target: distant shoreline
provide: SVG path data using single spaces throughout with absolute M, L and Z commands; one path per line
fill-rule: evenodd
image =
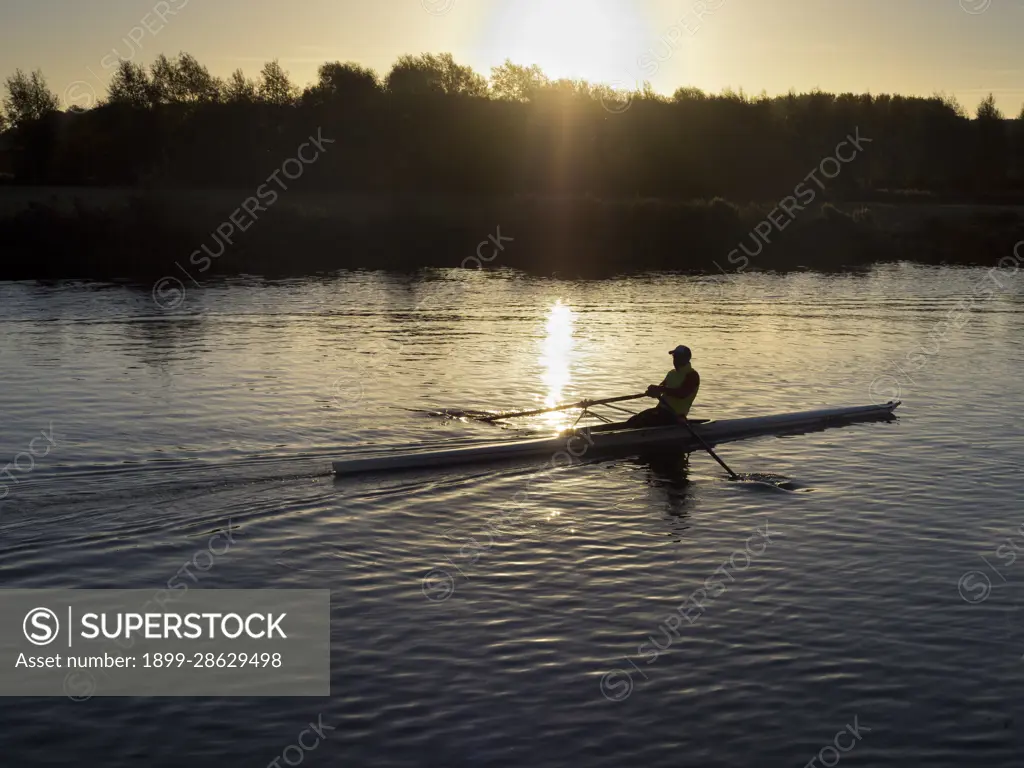
M 344 269 L 388 269 L 406 271 L 426 267 L 508 267 L 538 274 L 589 277 L 644 271 L 677 271 L 715 274 L 749 270 L 840 269 L 901 260 L 935 264 L 988 264 L 1024 235 L 1024 206 L 919 202 L 816 203 L 785 218 L 772 203 L 736 204 L 719 199 L 682 201 L 640 199 L 607 201 L 589 197 L 520 197 L 463 199 L 296 191 L 251 219 L 241 207 L 251 190 L 131 190 L 60 187 L 0 187 L 0 279 L 139 279 L 248 274 L 284 277 Z

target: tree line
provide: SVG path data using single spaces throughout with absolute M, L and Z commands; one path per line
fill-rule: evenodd
M 119 62 L 104 99 L 89 109 L 63 108 L 41 72 L 16 72 L 6 79 L 0 128 L 14 182 L 21 184 L 201 188 L 247 187 L 261 180 L 313 129 L 337 142 L 302 180 L 309 190 L 398 195 L 414 207 L 422 196 L 586 195 L 611 199 L 633 198 L 766 200 L 787 194 L 853 130 L 872 140 L 868 150 L 829 184 L 829 197 L 838 200 L 913 192 L 948 198 L 982 200 L 1024 196 L 1024 114 L 1006 121 L 990 94 L 970 117 L 955 98 L 813 92 L 753 97 L 730 89 L 715 95 L 684 86 L 668 97 L 655 93 L 647 82 L 628 92 L 580 80 L 552 80 L 538 67 L 504 62 L 485 77 L 446 54 L 403 55 L 383 77 L 357 63 L 324 62 L 315 83 L 299 88 L 277 61 L 268 62 L 255 79 L 238 70 L 221 80 L 187 52 L 172 58 L 162 55 L 148 68 L 128 60 Z

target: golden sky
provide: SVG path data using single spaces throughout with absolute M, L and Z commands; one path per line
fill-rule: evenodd
M 277 57 L 300 85 L 314 79 L 317 65 L 327 60 L 354 60 L 384 73 L 400 54 L 447 51 L 484 74 L 508 57 L 521 64 L 539 64 L 551 77 L 577 77 L 623 85 L 649 80 L 656 90 L 667 94 L 685 84 L 716 92 L 726 87 L 773 94 L 795 89 L 929 95 L 938 92 L 956 95 L 970 110 L 991 90 L 1005 111 L 1016 116 L 1024 99 L 1024 48 L 1015 37 L 1024 26 L 1024 4 L 1011 0 L 691 0 L 304 0 L 300 3 L 254 3 L 246 0 L 106 0 L 101 4 L 67 0 L 5 0 L 0 6 L 0 75 L 41 66 L 56 92 L 83 81 L 102 95 L 116 54 L 147 64 L 159 53 L 190 52 L 222 77 L 238 66 L 255 75 L 264 61 Z

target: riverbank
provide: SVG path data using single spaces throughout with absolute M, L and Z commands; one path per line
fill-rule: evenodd
M 1024 207 L 909 203 L 825 203 L 788 198 L 780 203 L 737 204 L 725 201 L 609 200 L 571 198 L 452 199 L 283 193 L 274 198 L 249 191 L 135 191 L 6 188 L 0 196 L 0 279 L 119 278 L 247 274 L 297 275 L 351 268 L 410 270 L 422 267 L 512 267 L 533 273 L 591 277 L 650 270 L 718 273 L 748 270 L 841 269 L 897 259 L 933 264 L 987 264 L 1024 235 Z

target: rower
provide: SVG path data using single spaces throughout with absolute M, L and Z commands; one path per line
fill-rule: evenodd
M 673 356 L 674 368 L 666 376 L 661 385 L 651 385 L 646 391 L 647 396 L 659 399 L 659 406 L 638 413 L 626 422 L 625 428 L 637 428 L 663 426 L 677 424 L 680 419 L 685 419 L 697 395 L 700 384 L 699 374 L 691 365 L 692 352 L 688 346 L 680 345 L 669 353 Z

